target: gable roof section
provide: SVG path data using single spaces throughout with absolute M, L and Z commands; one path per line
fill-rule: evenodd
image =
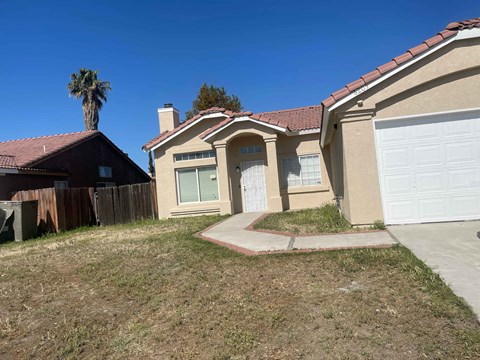
M 375 70 L 363 75 L 358 79 L 346 85 L 342 88 L 334 92 L 327 98 L 322 101 L 322 105 L 328 108 L 344 98 L 365 86 L 373 81 L 378 79 L 387 73 L 397 68 L 401 65 L 423 54 L 429 50 L 437 46 L 441 43 L 457 34 L 459 31 L 477 28 L 480 28 L 480 18 L 473 18 L 473 19 L 457 22 L 453 22 L 447 25 L 445 29 L 434 36 L 424 41 L 420 44 L 410 49 L 394 58 L 390 61 L 382 65 L 378 66 Z
M 224 115 L 228 117 L 229 115 L 234 113 L 223 108 L 215 107 L 203 111 L 191 118 L 183 122 L 178 126 L 172 130 L 162 132 L 159 135 L 148 142 L 142 147 L 143 150 L 148 151 L 153 150 L 157 147 L 164 143 L 164 141 L 171 138 L 187 128 L 197 122 L 209 115 L 216 114 L 220 116 Z
M 20 168 L 29 168 L 51 156 L 63 151 L 76 144 L 84 141 L 99 134 L 99 131 L 84 131 L 82 132 L 77 132 L 64 134 L 45 136 L 0 142 L 0 155 L 5 165 L 7 161 L 13 166 Z
M 254 114 L 251 112 L 234 112 L 220 108 L 212 108 L 204 111 L 192 118 L 187 120 L 171 131 L 167 131 L 162 133 L 144 145 L 143 150 L 150 151 L 165 143 L 170 138 L 183 129 L 210 114 L 214 114 L 223 115 L 225 118 L 217 124 L 200 134 L 200 138 L 204 139 L 213 133 L 219 130 L 238 119 L 248 119 L 268 125 L 281 128 L 292 132 L 296 132 L 306 130 L 320 130 L 323 106 L 319 105 L 306 107 L 268 112 Z
M 235 114 L 202 133 L 199 137 L 205 140 L 209 137 L 223 128 L 236 121 L 238 118 L 245 117 L 255 122 L 262 122 L 268 125 L 281 128 L 286 131 L 295 132 L 307 130 L 320 129 L 323 107 L 320 105 L 316 106 L 312 106 L 268 112 L 254 114 L 250 113 L 243 113 Z

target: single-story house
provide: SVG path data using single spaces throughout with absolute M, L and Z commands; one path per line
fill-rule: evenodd
M 84 131 L 72 133 L 46 136 L 0 142 L 0 200 L 10 200 L 12 194 L 18 191 L 54 187 L 58 188 L 77 187 L 105 187 L 147 182 L 151 180 L 149 176 L 103 134 L 99 131 Z
M 185 215 L 218 213 L 225 214 L 256 211 L 277 211 L 317 206 L 324 202 L 331 202 L 333 197 L 322 150 L 319 141 L 322 105 L 265 113 L 254 114 L 250 112 L 234 113 L 222 108 L 211 108 L 180 124 L 178 110 L 168 105 L 158 110 L 161 134 L 145 145 L 144 149 L 154 152 L 158 191 L 159 216 L 166 217 Z
M 234 113 L 222 108 L 209 109 L 180 124 L 178 110 L 169 105 L 159 109 L 160 134 L 145 145 L 144 150 L 153 151 L 157 168 L 159 215 L 163 217 L 209 213 L 233 213 L 253 211 L 280 211 L 318 206 L 325 202 L 335 202 L 353 225 L 370 224 L 379 219 L 391 224 L 476 219 L 480 217 L 480 18 L 448 24 L 444 30 L 335 92 L 317 106 L 254 114 L 249 112 Z

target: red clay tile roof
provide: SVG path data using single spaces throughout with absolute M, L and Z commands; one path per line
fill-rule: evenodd
M 248 116 L 253 119 L 266 123 L 284 128 L 294 132 L 302 130 L 316 129 L 320 128 L 323 107 L 320 105 L 312 106 L 268 112 L 253 114 L 251 112 L 243 113 L 234 113 L 228 118 L 220 122 L 211 128 L 199 135 L 203 139 L 216 130 L 221 128 L 232 121 L 237 117 L 244 116 Z
M 45 136 L 33 138 L 29 138 L 0 142 L 0 167 L 27 168 L 31 167 L 43 159 L 56 153 L 77 143 L 101 133 L 98 131 L 83 131 L 73 133 Z
M 0 168 L 14 168 L 18 166 L 15 161 L 15 157 L 11 155 L 0 155 Z
M 221 113 L 227 116 L 227 117 L 212 127 L 200 134 L 200 138 L 204 138 L 209 134 L 229 123 L 238 117 L 247 116 L 259 121 L 278 126 L 292 131 L 296 131 L 314 129 L 320 129 L 322 114 L 323 109 L 321 105 L 298 108 L 253 114 L 252 112 L 234 112 L 217 107 L 202 111 L 197 115 L 192 118 L 185 121 L 173 130 L 164 132 L 151 140 L 142 147 L 145 150 L 149 150 L 153 147 L 201 117 L 208 114 L 217 113 Z
M 421 54 L 445 40 L 455 35 L 462 30 L 476 28 L 480 28 L 480 18 L 476 18 L 457 22 L 453 22 L 447 25 L 445 29 L 434 36 L 424 41 L 419 45 L 408 50 L 404 53 L 396 57 L 389 62 L 378 67 L 374 70 L 362 76 L 358 79 L 348 84 L 344 87 L 334 92 L 327 98 L 322 101 L 322 105 L 328 108 L 333 105 L 338 101 L 370 82 L 377 79 L 383 75 L 409 60 Z
M 323 109 L 322 105 L 317 105 L 313 106 L 310 106 L 276 111 L 254 114 L 253 117 L 260 120 L 269 119 L 268 123 L 275 124 L 276 121 L 278 126 L 286 127 L 291 131 L 297 131 L 315 129 L 320 129 Z

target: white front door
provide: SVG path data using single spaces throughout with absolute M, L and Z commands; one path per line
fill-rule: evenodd
M 376 131 L 377 159 L 380 179 L 384 214 L 386 224 L 394 224 L 479 219 L 480 215 L 480 113 L 446 114 L 406 120 L 389 120 L 376 122 Z
M 267 210 L 266 191 L 264 168 L 264 163 L 262 159 L 257 161 L 249 161 L 241 163 L 241 178 L 243 198 L 243 212 L 250 212 L 265 211 Z

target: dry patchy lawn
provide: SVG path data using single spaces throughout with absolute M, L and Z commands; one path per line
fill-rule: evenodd
M 217 216 L 143 223 L 79 231 L 37 241 L 0 247 L 0 359 L 60 358 L 227 359 L 478 359 L 480 355 L 480 326 L 471 312 L 437 277 L 404 248 L 345 251 L 247 257 L 196 238 L 192 234 L 221 219 Z

